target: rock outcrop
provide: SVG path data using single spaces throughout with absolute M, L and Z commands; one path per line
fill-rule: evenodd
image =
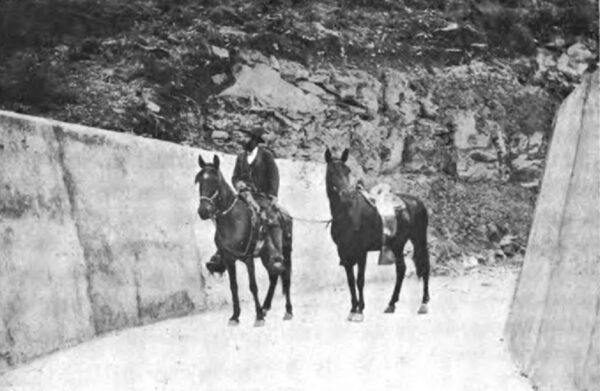
M 549 132 L 545 127 L 549 122 L 554 102 L 541 88 L 521 86 L 511 68 L 501 64 L 491 65 L 476 62 L 469 65 L 434 69 L 430 72 L 419 70 L 400 71 L 392 68 L 384 68 L 376 76 L 361 70 L 334 67 L 309 69 L 293 61 L 268 58 L 257 51 L 243 51 L 237 55 L 234 67 L 235 84 L 209 99 L 206 136 L 210 142 L 226 150 L 231 147 L 241 127 L 258 125 L 266 128 L 268 142 L 279 155 L 299 159 L 321 160 L 324 147 L 352 148 L 362 169 L 373 176 L 397 173 L 445 173 L 471 182 L 513 180 L 528 186 L 537 186 L 543 167 L 543 158 Z M 524 109 L 523 102 L 537 102 L 534 110 Z

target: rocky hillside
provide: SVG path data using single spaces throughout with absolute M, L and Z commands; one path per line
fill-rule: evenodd
M 121 1 L 62 0 L 53 2 L 0 0 L 4 12 L 0 19 L 0 32 L 5 38 L 0 45 L 0 107 L 187 144 L 234 152 L 240 126 L 259 124 L 268 130 L 268 143 L 278 157 L 321 161 L 325 147 L 352 147 L 353 169 L 370 183 L 387 180 L 396 189 L 423 197 L 431 211 L 433 250 L 439 264 L 462 258 L 467 265 L 498 261 L 521 251 L 526 240 L 555 110 L 589 65 L 598 61 L 598 1 L 477 1 L 457 0 L 405 1 L 316 0 L 190 1 L 142 0 L 125 3 Z

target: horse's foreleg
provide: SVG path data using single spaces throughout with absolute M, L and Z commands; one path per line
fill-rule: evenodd
M 358 303 L 356 291 L 356 286 L 354 272 L 353 265 L 347 265 L 345 267 L 347 278 L 348 286 L 350 291 L 351 297 L 351 309 L 348 318 L 349 321 L 353 320 L 354 315 L 357 311 Z
M 227 262 L 227 270 L 230 282 L 230 288 L 232 296 L 233 308 L 233 314 L 229 321 L 229 325 L 235 325 L 239 324 L 240 307 L 239 303 L 238 290 L 236 275 L 236 269 L 235 260 Z
M 264 315 L 259 301 L 258 294 L 258 290 L 255 273 L 254 260 L 251 258 L 245 261 L 247 267 L 249 282 L 249 287 L 253 297 L 255 306 L 256 313 L 256 317 L 255 326 L 260 326 L 264 325 Z
M 292 306 L 291 301 L 290 295 L 291 283 L 291 262 L 288 262 L 286 269 L 282 275 L 282 280 L 283 290 L 286 300 L 286 312 L 284 316 L 284 320 L 291 320 L 293 316 Z
M 274 292 L 277 284 L 278 276 L 277 274 L 269 274 L 269 286 L 262 308 L 264 313 L 265 313 L 271 309 L 272 297 L 273 299 Z
M 399 251 L 395 250 L 396 260 L 395 266 L 396 272 L 396 280 L 393 292 L 388 306 L 384 312 L 387 313 L 394 313 L 395 309 L 395 304 L 397 303 L 406 271 L 406 266 L 404 258 L 403 247 L 405 246 L 402 246 Z
M 362 321 L 363 319 L 362 315 L 365 307 L 364 296 L 363 290 L 364 290 L 366 264 L 367 254 L 364 254 L 358 261 L 357 287 L 358 289 L 358 308 L 357 313 L 354 318 L 354 321 Z

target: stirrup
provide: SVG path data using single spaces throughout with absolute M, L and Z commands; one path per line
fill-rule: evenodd
M 216 273 L 223 274 L 226 270 L 226 268 L 221 255 L 219 253 L 215 253 L 206 264 L 206 266 L 210 273 Z

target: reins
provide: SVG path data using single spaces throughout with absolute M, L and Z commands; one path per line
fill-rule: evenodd
M 239 252 L 227 246 L 219 240 L 220 247 L 225 251 L 237 257 L 242 258 L 247 258 L 250 254 L 251 247 L 253 243 L 257 241 L 258 237 L 257 236 L 259 229 L 254 227 L 255 224 L 250 224 L 251 229 L 248 241 L 247 242 L 245 250 L 243 252 Z M 217 210 L 214 217 L 222 217 L 227 215 L 231 212 L 238 201 L 240 195 L 235 195 L 233 201 L 228 207 L 223 210 L 219 209 L 215 201 L 219 199 L 220 193 L 220 188 L 217 188 L 212 196 L 200 196 L 200 200 L 204 199 L 214 205 Z M 256 213 L 250 208 L 249 209 L 252 214 Z
M 215 199 L 219 197 L 220 193 L 219 189 L 217 189 L 212 196 L 209 197 L 201 195 L 200 200 L 204 199 L 206 200 L 216 207 L 217 207 L 218 213 L 215 214 L 218 216 L 223 216 L 227 214 L 232 210 L 236 203 L 239 197 L 235 196 L 233 201 L 229 207 L 228 207 L 224 210 L 223 211 L 219 210 L 216 204 Z

